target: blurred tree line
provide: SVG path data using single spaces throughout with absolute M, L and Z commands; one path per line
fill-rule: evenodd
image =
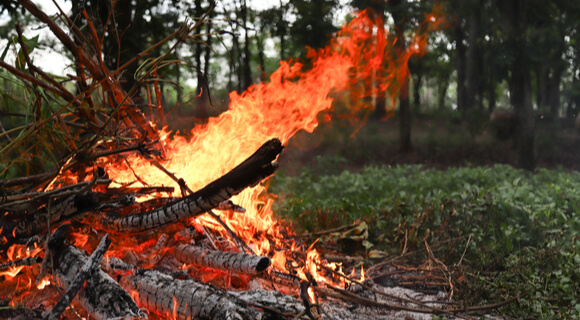
M 185 61 L 189 63 L 176 63 L 165 69 L 163 77 L 178 85 L 195 78 L 195 88 L 186 99 L 183 86 L 164 84 L 174 89 L 176 105 L 192 105 L 197 119 L 205 119 L 216 92 L 243 91 L 254 83 L 266 81 L 268 74 L 276 69 L 279 61 L 294 57 L 305 57 L 305 47 L 319 48 L 325 46 L 341 22 L 352 18 L 352 9 L 372 9 L 390 35 L 398 36 L 397 45 L 404 50 L 407 36 L 421 24 L 434 5 L 440 5 L 448 26 L 441 32 L 432 35 L 427 56 L 410 61 L 411 76 L 400 85 L 397 106 L 400 128 L 400 149 L 404 152 L 411 150 L 411 117 L 418 113 L 452 111 L 476 131 L 497 107 L 513 109 L 517 125 L 516 134 L 520 167 L 534 169 L 534 128 L 537 115 L 552 119 L 577 116 L 580 105 L 580 6 L 569 0 L 426 0 L 422 1 L 400 0 L 272 0 L 266 8 L 246 0 L 226 0 L 216 3 L 205 0 L 182 1 L 172 0 L 87 0 L 73 2 L 69 16 L 80 29 L 88 32 L 87 17 L 107 32 L 103 34 L 104 60 L 111 68 L 125 64 L 144 50 L 178 29 L 186 17 L 196 20 L 209 12 L 209 21 L 202 26 L 195 44 L 175 52 L 168 59 Z M 1 38 L 10 39 L 14 21 L 26 24 L 31 21 L 15 0 L 8 0 L 1 3 L 1 12 L 10 14 L 10 21 L 0 28 Z M 384 118 L 389 101 L 379 92 L 373 101 L 377 118 Z M 140 61 L 136 61 L 122 75 L 126 88 L 133 87 Z M 159 56 L 167 49 L 160 45 L 152 55 Z M 142 89 L 134 100 L 138 103 L 146 93 Z

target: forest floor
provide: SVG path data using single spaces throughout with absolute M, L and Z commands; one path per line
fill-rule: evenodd
M 412 137 L 413 152 L 403 153 L 399 151 L 399 126 L 396 116 L 384 121 L 370 120 L 355 133 L 356 129 L 352 126 L 333 123 L 323 123 L 312 133 L 300 132 L 291 140 L 287 149 L 282 153 L 280 169 L 286 174 L 292 176 L 298 174 L 301 168 L 311 163 L 317 157 L 325 156 L 338 157 L 344 160 L 337 163 L 338 167 L 330 171 L 337 172 L 347 169 L 355 171 L 369 165 L 422 164 L 427 167 L 441 169 L 468 165 L 485 166 L 496 164 L 507 164 L 517 167 L 517 145 L 514 138 L 500 139 L 495 136 L 491 127 L 487 124 L 476 130 L 472 130 L 466 125 L 453 120 L 433 118 L 413 118 Z M 572 170 L 580 171 L 580 130 L 575 129 L 573 120 L 560 119 L 556 121 L 536 121 L 535 155 L 538 168 L 555 168 L 560 167 Z

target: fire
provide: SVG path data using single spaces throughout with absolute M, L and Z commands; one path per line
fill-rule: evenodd
M 279 69 L 272 73 L 268 82 L 254 85 L 241 94 L 231 92 L 229 109 L 217 117 L 209 119 L 207 125 L 196 127 L 185 134 L 173 133 L 165 129 L 162 133 L 165 158 L 161 163 L 168 171 L 185 180 L 190 189 L 197 190 L 226 173 L 246 158 L 264 142 L 274 137 L 279 138 L 284 145 L 300 130 L 311 132 L 318 126 L 320 114 L 330 110 L 333 105 L 333 97 L 341 95 L 350 97 L 354 114 L 362 107 L 369 107 L 357 99 L 369 93 L 359 85 L 365 82 L 380 83 L 377 90 L 388 92 L 393 102 L 398 94 L 397 85 L 410 74 L 406 64 L 411 56 L 424 53 L 427 45 L 426 27 L 411 38 L 405 52 L 396 51 L 395 43 L 402 40 L 391 37 L 381 26 L 384 21 L 374 21 L 363 11 L 341 30 L 327 47 L 321 50 L 308 50 L 309 68 L 297 61 L 281 61 Z M 274 269 L 284 270 L 286 263 L 286 251 L 296 250 L 295 245 L 291 240 L 284 240 L 283 234 L 291 234 L 290 230 L 284 230 L 274 217 L 271 209 L 274 197 L 268 194 L 265 185 L 257 185 L 232 198 L 233 202 L 245 208 L 246 213 L 221 212 L 222 218 L 232 230 L 258 254 L 271 256 Z M 119 185 L 143 186 L 142 182 L 152 185 L 174 186 L 175 190 L 180 190 L 179 185 L 166 174 L 151 164 L 149 160 L 136 153 L 127 156 L 126 162 L 114 163 L 104 159 L 99 165 L 107 169 L 109 177 Z M 320 275 L 314 262 L 321 260 L 317 251 L 312 249 L 307 252 L 307 271 L 318 281 L 324 283 L 324 277 Z M 209 216 L 195 218 L 193 225 L 203 224 L 228 236 L 224 229 Z M 440 19 L 433 13 L 426 16 L 426 23 L 436 24 Z M 329 118 L 330 114 L 323 114 L 323 118 Z

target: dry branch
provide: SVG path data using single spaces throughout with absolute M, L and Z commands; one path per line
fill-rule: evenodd
M 166 316 L 171 316 L 175 319 L 181 320 L 198 319 L 234 320 L 253 319 L 267 319 L 266 314 L 262 311 L 249 306 L 244 302 L 236 297 L 215 287 L 192 280 L 179 280 L 156 271 L 140 270 L 133 274 L 123 277 L 119 283 L 128 290 L 137 292 L 136 299 L 140 306 L 156 313 Z
M 82 307 L 96 319 L 105 319 L 144 318 L 142 312 L 126 290 L 121 287 L 117 282 L 99 268 L 86 280 L 86 285 L 80 289 L 75 300 L 79 302 Z M 70 287 L 75 279 L 89 259 L 80 250 L 73 246 L 61 241 L 60 245 L 58 244 L 52 245 L 51 251 L 54 253 L 54 272 L 60 285 L 66 289 Z
M 244 253 L 234 252 L 226 252 L 210 250 L 197 246 L 186 245 L 182 244 L 182 245 L 177 246 L 175 253 L 177 260 L 186 263 L 222 270 L 248 274 L 260 274 L 272 264 L 270 258 L 263 256 L 257 256 Z
M 253 186 L 272 174 L 277 168 L 277 163 L 274 162 L 283 148 L 279 139 L 271 139 L 263 145 L 252 155 L 239 165 L 226 174 L 195 193 L 163 206 L 146 212 L 121 216 L 113 211 L 100 217 L 99 222 L 100 227 L 108 232 L 119 233 L 136 233 L 157 228 L 184 220 L 201 214 L 216 207 L 222 202 L 239 193 L 246 188 Z

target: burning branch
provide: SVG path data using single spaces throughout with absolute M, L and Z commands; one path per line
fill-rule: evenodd
M 265 178 L 273 174 L 277 167 L 276 159 L 284 147 L 278 139 L 272 139 L 265 143 L 252 155 L 239 165 L 226 174 L 195 193 L 163 206 L 146 212 L 122 216 L 112 212 L 99 218 L 99 226 L 108 232 L 119 233 L 137 233 L 175 223 L 201 214 L 216 207 L 222 202 L 239 193 L 245 189 L 255 185 Z

